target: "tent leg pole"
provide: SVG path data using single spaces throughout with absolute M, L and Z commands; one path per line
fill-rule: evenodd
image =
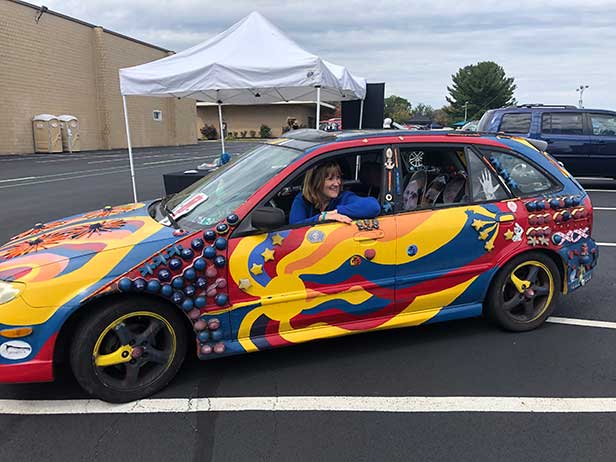
M 360 103 L 359 123 L 359 129 L 362 129 L 363 119 L 364 101 L 364 99 L 362 99 Z
M 133 197 L 135 204 L 138 200 L 137 197 L 137 193 L 135 181 L 135 173 L 133 159 L 131 142 L 127 110 L 126 99 L 125 95 L 122 95 L 125 120 L 125 126 L 126 132 L 129 157 L 130 168 L 132 185 L 133 193 Z
M 219 126 L 220 127 L 221 147 L 222 151 L 221 152 L 221 164 L 222 162 L 222 155 L 223 155 L 225 151 L 224 136 L 223 128 L 222 109 L 222 104 L 218 103 Z
M 316 124 L 315 128 L 317 129 L 319 128 L 320 116 L 321 90 L 320 86 L 317 86 L 317 96 L 316 115 Z

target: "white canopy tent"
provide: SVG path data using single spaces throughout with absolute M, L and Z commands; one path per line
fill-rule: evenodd
M 123 100 L 134 196 L 137 201 L 126 101 L 126 95 L 185 97 L 218 104 L 222 151 L 225 151 L 222 124 L 222 105 L 227 104 L 242 105 L 265 104 L 284 101 L 316 101 L 316 128 L 319 123 L 321 101 L 364 100 L 366 92 L 366 80 L 352 75 L 345 67 L 330 63 L 305 50 L 289 38 L 279 29 L 257 12 L 253 12 L 227 30 L 200 44 L 176 54 L 145 64 L 129 68 L 120 69 L 120 87 Z

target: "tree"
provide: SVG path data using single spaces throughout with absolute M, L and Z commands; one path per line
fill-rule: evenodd
M 423 103 L 419 103 L 411 110 L 411 118 L 422 117 L 432 119 L 435 111 L 433 107 L 429 105 Z
M 392 95 L 384 99 L 385 106 L 384 107 L 384 116 L 391 118 L 396 122 L 403 123 L 409 120 L 411 116 L 411 103 L 407 99 L 394 95 Z
M 486 61 L 460 68 L 456 74 L 452 76 L 453 85 L 446 87 L 450 95 L 446 99 L 450 105 L 447 111 L 453 120 L 463 120 L 465 113 L 465 102 L 467 105 L 467 121 L 479 118 L 486 110 L 516 104 L 516 100 L 512 97 L 516 88 L 513 77 L 507 77 L 503 68 L 494 62 Z

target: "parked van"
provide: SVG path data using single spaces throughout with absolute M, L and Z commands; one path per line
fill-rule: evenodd
M 548 145 L 547 151 L 558 160 L 575 176 L 616 178 L 616 111 L 593 109 L 581 109 L 574 106 L 533 104 L 526 104 L 486 111 L 479 123 L 478 132 L 502 132 L 546 141 Z

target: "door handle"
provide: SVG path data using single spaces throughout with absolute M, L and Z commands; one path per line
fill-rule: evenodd
M 357 241 L 366 241 L 379 239 L 384 238 L 385 234 L 382 230 L 378 229 L 379 230 L 374 230 L 359 232 L 354 234 L 354 240 Z

